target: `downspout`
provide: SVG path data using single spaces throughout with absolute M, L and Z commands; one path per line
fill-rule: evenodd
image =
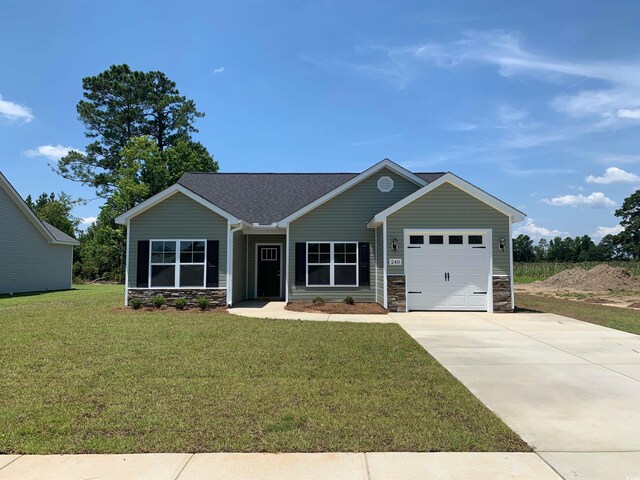
M 126 236 L 126 249 L 125 282 L 125 303 L 124 301 L 125 306 L 128 306 L 128 300 L 129 278 L 129 266 L 130 244 L 130 221 L 128 218 L 125 223 L 125 227 L 127 231 Z
M 238 231 L 242 229 L 243 225 L 240 223 L 234 227 L 230 224 L 228 240 L 227 245 L 227 305 L 232 307 L 233 272 L 233 234 Z

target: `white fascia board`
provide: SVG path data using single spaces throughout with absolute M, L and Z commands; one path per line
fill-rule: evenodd
M 278 227 L 284 228 L 292 221 L 300 217 L 362 181 L 384 168 L 387 168 L 415 183 L 421 187 L 427 185 L 426 181 L 406 169 L 387 159 L 384 159 L 366 170 L 350 180 L 302 208 L 286 217 L 278 222 Z
M 374 216 L 367 225 L 370 228 L 374 228 L 380 225 L 386 217 L 426 194 L 432 191 L 446 182 L 458 188 L 493 208 L 510 217 L 512 223 L 523 221 L 526 216 L 524 213 L 518 210 L 459 177 L 449 172 L 391 206 Z
M 53 235 L 37 217 L 33 211 L 29 207 L 5 176 L 0 171 L 0 185 L 23 213 L 27 217 L 50 244 L 69 245 L 76 245 L 76 243 L 61 242 L 55 239 Z
M 183 186 L 179 184 L 175 184 L 142 202 L 135 207 L 115 218 L 115 222 L 124 226 L 127 221 L 177 193 L 181 193 L 223 217 L 231 224 L 236 224 L 241 223 L 239 219 L 217 206 Z

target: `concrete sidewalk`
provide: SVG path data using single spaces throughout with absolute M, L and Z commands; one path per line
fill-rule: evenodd
M 245 301 L 229 309 L 229 313 L 241 316 L 248 317 L 270 319 L 300 320 L 323 321 L 336 321 L 366 323 L 394 323 L 395 321 L 390 315 L 386 314 L 377 315 L 375 314 L 364 315 L 350 314 L 333 314 L 302 312 L 298 312 L 285 309 L 286 302 L 272 301 Z
M 213 453 L 209 454 L 156 454 L 102 455 L 0 456 L 0 480 L 214 480 L 442 480 L 557 480 L 561 479 L 546 463 L 533 453 L 319 453 L 257 454 Z

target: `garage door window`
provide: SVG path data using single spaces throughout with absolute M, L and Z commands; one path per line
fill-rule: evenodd
M 461 235 L 449 235 L 448 239 L 449 241 L 448 243 L 451 245 L 459 245 L 463 244 L 463 236 Z
M 429 235 L 429 244 L 433 245 L 437 244 L 439 245 L 444 244 L 444 236 L 442 235 Z
M 469 235 L 468 238 L 468 243 L 471 245 L 482 245 L 483 243 L 483 236 L 481 235 Z
M 318 242 L 318 243 L 307 243 L 307 286 L 358 286 L 358 244 L 355 242 Z
M 424 244 L 424 236 L 422 235 L 410 235 L 410 244 L 413 245 L 420 245 Z

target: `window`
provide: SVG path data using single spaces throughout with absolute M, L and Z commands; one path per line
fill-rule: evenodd
M 444 244 L 444 236 L 442 235 L 429 235 L 429 244 L 433 245 L 436 244 Z
M 424 236 L 422 235 L 410 235 L 409 240 L 410 238 L 410 242 L 408 242 L 412 245 L 415 245 L 420 244 L 420 245 L 424 244 Z
M 383 176 L 378 179 L 377 184 L 378 189 L 382 192 L 387 193 L 385 192 L 390 192 L 393 188 L 394 187 L 394 183 L 393 179 L 388 176 Z
M 307 244 L 307 286 L 357 286 L 358 282 L 358 245 L 354 242 L 316 242 Z
M 482 245 L 483 243 L 483 236 L 481 235 L 469 235 L 468 238 L 468 243 L 471 245 Z
M 459 245 L 463 244 L 463 236 L 461 235 L 449 235 L 448 239 L 450 245 Z
M 151 240 L 150 270 L 150 286 L 174 288 L 179 287 L 204 287 L 205 283 L 206 242 L 202 240 Z M 175 250 L 179 247 L 179 253 Z
M 277 261 L 277 251 L 278 249 L 274 247 L 262 247 L 260 251 L 260 260 L 263 261 Z

